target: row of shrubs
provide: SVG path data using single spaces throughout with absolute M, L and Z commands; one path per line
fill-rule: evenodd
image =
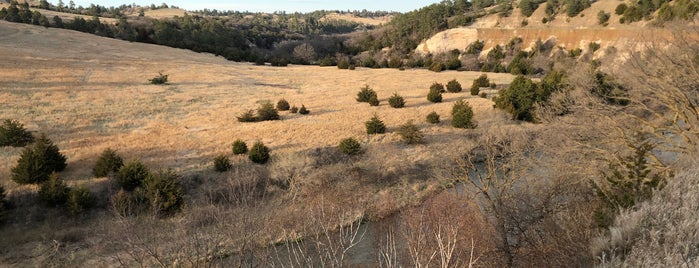
M 249 110 L 237 117 L 239 122 L 253 122 L 268 121 L 279 120 L 281 119 L 278 111 L 288 111 L 291 113 L 297 113 L 305 115 L 311 112 L 303 105 L 299 108 L 295 106 L 291 106 L 285 99 L 280 99 L 277 103 L 276 107 L 269 101 L 265 101 L 261 103 L 257 110 Z
M 267 163 L 270 157 L 270 149 L 266 146 L 260 141 L 256 142 L 249 150 L 246 143 L 242 140 L 238 139 L 231 144 L 233 155 L 239 155 L 246 154 L 251 162 L 258 164 L 263 164 Z M 233 166 L 230 161 L 230 160 L 226 154 L 220 154 L 214 158 L 214 169 L 219 172 L 224 172 L 230 170 Z

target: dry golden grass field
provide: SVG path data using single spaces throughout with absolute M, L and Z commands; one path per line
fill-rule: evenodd
M 100 152 L 108 147 L 115 148 L 126 158 L 139 158 L 149 165 L 186 172 L 210 169 L 211 159 L 217 154 L 230 152 L 230 142 L 239 138 L 251 143 L 259 140 L 270 146 L 274 154 L 336 145 L 344 138 L 355 137 L 367 143 L 370 150 L 377 147 L 377 159 L 391 158 L 395 148 L 401 152 L 399 156 L 415 159 L 436 159 L 471 130 L 454 129 L 449 124 L 449 114 L 453 101 L 465 97 L 473 107 L 480 129 L 498 128 L 511 123 L 503 112 L 493 109 L 491 100 L 469 95 L 468 87 L 480 73 L 451 71 L 436 73 L 424 70 L 369 69 L 339 70 L 335 67 L 293 66 L 282 68 L 231 62 L 219 57 L 182 50 L 97 37 L 71 31 L 0 22 L 0 117 L 21 120 L 30 131 L 46 133 L 68 158 L 68 168 L 63 175 L 68 181 L 90 179 L 90 169 Z M 266 100 L 274 102 L 283 97 L 297 107 L 304 105 L 312 112 L 308 115 L 281 113 L 282 120 L 256 123 L 239 123 L 235 117 L 247 110 L 257 108 L 259 102 Z M 404 147 L 392 130 L 412 118 L 426 135 L 426 145 Z M 444 103 L 434 104 L 427 101 L 425 96 L 432 82 L 444 83 L 456 78 L 465 89 L 462 93 L 444 95 Z M 12 189 L 9 177 L 10 169 L 16 162 L 20 149 L 3 148 L 0 155 L 0 182 Z M 389 127 L 389 134 L 369 137 L 364 133 L 364 124 L 375 112 Z M 378 92 L 381 105 L 376 107 L 354 101 L 356 94 L 365 83 Z M 392 109 L 385 100 L 396 91 L 408 100 L 404 109 Z M 150 85 L 147 80 L 162 72 L 170 77 L 168 85 Z M 437 125 L 428 125 L 423 118 L 432 111 L 439 113 L 444 121 Z M 489 74 L 490 78 L 500 86 L 513 78 L 505 74 Z

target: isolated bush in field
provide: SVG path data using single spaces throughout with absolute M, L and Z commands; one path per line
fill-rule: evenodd
M 278 120 L 280 119 L 279 115 L 277 111 L 274 107 L 272 103 L 268 101 L 266 101 L 261 104 L 257 111 L 257 118 L 259 121 L 263 121 Z
M 424 135 L 421 132 L 418 127 L 414 124 L 412 120 L 409 121 L 402 125 L 398 128 L 397 132 L 401 137 L 403 141 L 407 144 L 418 144 L 423 142 Z
M 389 99 L 388 101 L 390 106 L 394 108 L 402 108 L 404 107 L 406 102 L 404 98 L 396 93 L 394 93 Z
M 70 214 L 74 216 L 80 215 L 91 207 L 92 207 L 94 200 L 91 194 L 88 189 L 83 186 L 79 186 L 70 190 L 67 197 L 66 206 Z
M 357 155 L 362 153 L 362 150 L 361 145 L 356 139 L 352 138 L 347 138 L 343 140 L 339 143 L 338 147 L 342 153 L 349 155 Z
M 365 125 L 367 134 L 378 134 L 385 133 L 386 131 L 386 127 L 383 121 L 379 119 L 378 115 L 374 114 L 374 115 L 370 120 L 365 122 Z
M 434 124 L 438 124 L 440 121 L 440 117 L 437 113 L 433 111 L 434 112 L 429 113 L 426 117 L 426 121 L 429 123 Z
M 217 155 L 214 159 L 214 167 L 215 171 L 220 172 L 224 172 L 229 170 L 233 167 L 229 159 L 225 154 Z
M 12 180 L 20 184 L 29 184 L 40 183 L 47 180 L 52 172 L 59 172 L 65 169 L 66 165 L 66 160 L 65 156 L 61 154 L 57 146 L 43 134 L 42 134 L 31 147 L 26 147 L 21 154 L 16 166 L 11 169 Z
M 349 69 L 350 65 L 348 61 L 347 60 L 343 58 L 337 64 L 337 68 L 340 69 Z
M 485 92 L 482 92 L 479 94 L 481 98 L 487 98 L 488 96 L 489 95 Z
M 306 115 L 310 113 L 310 110 L 309 110 L 302 104 L 301 108 L 298 111 L 299 114 Z
M 452 119 L 451 123 L 453 127 L 458 128 L 476 128 L 477 124 L 473 119 L 473 111 L 469 104 L 463 100 L 460 100 L 453 104 L 452 111 Z
M 184 192 L 181 186 L 177 182 L 177 174 L 170 170 L 161 170 L 149 175 L 145 182 L 144 187 L 147 199 L 154 214 L 159 216 L 168 215 L 180 211 L 184 203 Z
M 427 100 L 431 102 L 436 103 L 442 102 L 442 94 L 440 90 L 434 87 L 431 87 L 427 95 Z
M 121 188 L 127 191 L 132 191 L 138 187 L 142 186 L 144 181 L 151 174 L 148 168 L 138 160 L 131 160 L 120 168 L 118 172 L 115 175 L 117 181 Z
M 497 84 L 493 82 L 491 82 L 489 86 L 491 89 L 495 89 L 497 86 Z
M 462 86 L 455 78 L 447 83 L 446 90 L 451 93 L 457 93 L 462 91 Z
M 299 109 L 297 108 L 299 107 L 293 106 L 290 108 L 290 113 L 294 114 L 298 112 Z
M 123 159 L 118 155 L 116 151 L 115 151 L 110 148 L 106 148 L 102 153 L 97 160 L 93 168 L 92 172 L 95 177 L 105 177 L 109 175 L 117 172 L 123 165 Z
M 478 95 L 480 92 L 480 87 L 478 86 L 474 83 L 471 87 L 470 90 L 470 94 L 474 96 Z
M 357 95 L 357 96 L 356 100 L 359 102 L 368 102 L 370 101 L 372 97 L 377 98 L 377 96 L 376 92 L 367 85 L 365 85 L 365 86 L 361 88 Z
M 434 90 L 439 92 L 442 93 L 446 92 L 445 89 L 444 85 L 440 83 L 435 82 L 430 86 L 430 90 Z
M 379 106 L 380 102 L 377 97 L 377 96 L 374 95 L 373 97 L 372 95 L 368 103 L 371 105 L 369 106 Z
M 168 82 L 168 75 L 165 75 L 161 73 L 163 72 L 159 72 L 159 75 L 153 78 L 148 80 L 151 84 L 155 84 L 157 85 L 164 84 Z
M 248 152 L 248 148 L 246 143 L 242 140 L 240 139 L 236 139 L 232 144 L 232 151 L 234 155 L 244 154 Z
M 237 118 L 239 122 L 256 122 L 257 120 L 257 118 L 254 113 L 254 110 L 249 110 L 237 117 Z
M 260 164 L 266 164 L 270 157 L 270 151 L 268 147 L 264 145 L 261 141 L 257 141 L 251 148 L 248 154 L 250 160 L 255 163 Z
M 40 184 L 40 188 L 38 192 L 39 199 L 46 205 L 56 207 L 65 204 L 70 190 L 63 180 L 55 173 L 52 173 L 47 180 Z
M 5 119 L 0 127 L 0 147 L 6 146 L 21 147 L 25 146 L 35 140 L 31 133 L 26 130 L 23 125 L 18 121 L 9 119 Z
M 483 74 L 473 81 L 473 85 L 477 85 L 479 87 L 487 87 L 490 85 L 490 81 L 487 75 L 488 74 Z
M 446 66 L 442 63 L 437 62 L 433 62 L 430 66 L 429 69 L 430 71 L 437 72 L 441 72 L 445 70 L 446 68 Z
M 276 108 L 277 110 L 282 111 L 286 111 L 290 109 L 290 104 L 284 99 L 280 99 L 277 103 Z

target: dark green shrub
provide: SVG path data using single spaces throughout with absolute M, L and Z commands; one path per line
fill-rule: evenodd
M 588 46 L 591 52 L 595 52 L 596 51 L 600 48 L 600 44 L 599 44 L 595 42 L 590 42 Z
M 298 107 L 294 106 L 293 105 L 290 109 L 290 113 L 294 114 L 297 113 L 298 113 Z
M 434 62 L 430 65 L 429 70 L 435 72 L 440 72 L 445 70 L 446 68 L 446 66 L 442 63 L 436 62 Z
M 289 102 L 282 98 L 277 102 L 276 109 L 280 111 L 286 111 L 290 109 L 290 107 Z
M 170 215 L 181 210 L 181 209 L 184 204 L 184 192 L 181 186 L 177 182 L 177 174 L 170 170 L 161 170 L 148 176 L 144 185 L 146 196 L 150 204 L 152 210 L 154 214 L 159 216 Z
M 59 206 L 65 204 L 70 190 L 63 180 L 55 173 L 52 173 L 46 181 L 42 182 L 40 188 L 38 192 L 39 199 L 46 205 L 54 207 Z
M 475 55 L 480 54 L 484 47 L 484 41 L 477 40 L 467 46 L 465 53 L 468 54 L 473 54 Z
M 474 96 L 478 95 L 480 92 L 480 87 L 474 83 L 471 87 L 470 90 L 470 94 Z
M 361 145 L 356 139 L 352 138 L 345 138 L 347 139 L 343 139 L 339 144 L 338 147 L 342 153 L 349 155 L 357 155 L 362 153 L 363 152 L 361 146 Z
M 59 172 L 65 169 L 66 165 L 66 160 L 65 156 L 61 154 L 57 146 L 43 134 L 42 134 L 31 147 L 25 148 L 21 154 L 16 166 L 11 169 L 12 180 L 20 184 L 31 184 L 40 183 L 47 180 L 52 172 Z
M 343 58 L 338 62 L 337 67 L 339 69 L 349 69 L 350 65 L 348 61 L 347 60 Z
M 92 172 L 95 177 L 105 177 L 111 174 L 115 173 L 123 166 L 123 162 L 122 158 L 118 155 L 116 151 L 115 151 L 110 148 L 106 148 L 102 153 L 97 160 L 93 168 Z
M 155 85 L 166 84 L 168 81 L 168 75 L 165 75 L 161 73 L 163 72 L 159 72 L 159 75 L 153 78 L 148 80 L 151 84 L 157 84 Z
M 451 93 L 457 93 L 462 91 L 462 86 L 455 78 L 447 83 L 446 90 Z
M 513 115 L 513 119 L 527 121 L 535 121 L 534 110 L 534 105 L 538 98 L 537 93 L 538 85 L 523 76 L 517 76 L 512 82 L 507 89 L 501 89 L 499 95 L 495 100 L 495 107 L 504 110 Z
M 401 137 L 403 141 L 407 144 L 416 144 L 423 143 L 424 139 L 424 136 L 419 129 L 413 122 L 414 121 L 410 120 L 398 128 L 397 132 Z
M 483 74 L 478 77 L 478 78 L 474 80 L 473 85 L 477 85 L 479 87 L 487 87 L 490 85 L 490 81 L 487 75 L 488 74 Z
M 248 152 L 248 148 L 246 143 L 242 140 L 240 139 L 236 139 L 232 144 L 232 151 L 234 155 L 244 154 Z
M 479 94 L 481 98 L 486 98 L 487 100 L 488 94 L 486 92 L 482 92 Z
M 21 147 L 25 146 L 30 143 L 33 142 L 34 138 L 31 133 L 26 130 L 23 125 L 18 121 L 9 119 L 5 119 L 0 127 L 0 147 L 7 146 L 17 147 Z
M 305 115 L 310 113 L 310 111 L 302 104 L 301 108 L 298 111 L 299 114 Z
M 445 68 L 449 70 L 458 70 L 461 66 L 461 61 L 457 58 L 459 57 L 456 57 L 449 59 L 446 64 Z
M 92 207 L 94 200 L 89 190 L 83 186 L 79 186 L 74 188 L 69 191 L 68 196 L 66 202 L 66 206 L 70 214 L 74 216 L 80 215 L 91 207 Z
M 394 93 L 388 100 L 390 106 L 394 108 L 402 108 L 404 107 L 406 102 L 404 98 L 396 93 Z
M 257 118 L 254 113 L 254 110 L 249 110 L 237 117 L 237 118 L 239 122 L 256 122 L 257 120 Z
M 268 101 L 266 101 L 262 103 L 261 102 L 260 106 L 257 111 L 257 120 L 261 121 L 265 121 L 278 120 L 280 119 L 279 115 L 277 111 L 274 107 L 272 103 Z
M 215 171 L 220 172 L 224 172 L 229 170 L 233 167 L 229 159 L 225 154 L 217 155 L 214 159 L 214 167 Z
M 600 10 L 597 15 L 598 19 L 598 24 L 602 25 L 606 25 L 608 22 L 610 18 L 610 14 L 605 12 L 602 10 Z
M 491 82 L 489 86 L 491 89 L 495 89 L 497 86 L 497 84 L 493 82 Z
M 441 93 L 447 92 L 445 90 L 445 89 L 444 85 L 440 83 L 435 82 L 430 86 L 430 90 L 435 90 Z
M 582 49 L 580 48 L 575 48 L 577 49 L 573 49 L 569 50 L 569 56 L 573 58 L 575 58 L 579 57 L 582 53 Z
M 374 115 L 370 120 L 365 122 L 365 125 L 367 134 L 378 134 L 385 133 L 386 131 L 386 127 L 382 120 L 379 119 L 378 115 L 374 114 Z
M 356 68 L 355 64 L 350 64 L 348 68 L 350 70 L 355 70 Z
M 518 7 L 519 7 L 521 13 L 526 17 L 530 17 L 536 9 L 538 6 L 540 2 L 533 0 L 520 0 Z
M 427 100 L 431 102 L 436 103 L 442 102 L 442 93 L 438 90 L 434 89 L 430 89 L 430 90 L 427 95 Z
M 141 187 L 146 178 L 151 174 L 148 168 L 138 160 L 131 160 L 120 168 L 118 172 L 114 175 L 117 181 L 121 188 L 127 191 L 132 191 L 138 187 Z
M 438 124 L 440 121 L 440 117 L 437 113 L 433 111 L 434 112 L 429 113 L 426 117 L 426 121 L 429 123 L 434 124 Z
M 249 159 L 253 162 L 259 164 L 263 164 L 267 163 L 270 157 L 270 152 L 269 148 L 264 145 L 261 141 L 257 141 L 251 148 L 248 154 Z
M 371 105 L 369 106 L 379 106 L 380 102 L 377 97 L 375 94 L 373 97 L 372 95 L 368 103 Z
M 476 128 L 477 124 L 473 118 L 473 111 L 469 104 L 463 100 L 460 100 L 453 104 L 451 115 L 452 113 L 452 118 L 451 125 L 456 128 L 469 128 L 471 129 Z
M 356 102 L 369 102 L 373 96 L 374 97 L 376 98 L 377 96 L 376 92 L 367 85 L 366 85 L 360 89 L 360 92 L 358 92 L 356 100 L 358 101 Z
M 615 9 L 615 14 L 618 15 L 623 15 L 627 9 L 629 7 L 624 3 L 622 3 L 618 5 L 617 6 Z

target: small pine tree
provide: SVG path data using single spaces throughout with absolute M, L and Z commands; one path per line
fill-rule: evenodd
M 286 100 L 282 98 L 277 102 L 276 109 L 279 111 L 286 111 L 290 109 L 290 104 Z
M 298 111 L 299 114 L 306 115 L 310 113 L 310 111 L 302 104 L 301 108 Z
M 401 137 L 403 141 L 407 144 L 418 144 L 424 142 L 424 136 L 419 129 L 413 122 L 414 121 L 410 120 L 398 128 L 397 132 Z
M 145 193 L 154 214 L 159 216 L 170 215 L 181 210 L 181 209 L 184 204 L 184 192 L 181 186 L 177 182 L 178 175 L 169 169 L 165 171 L 161 170 L 148 176 L 144 183 Z
M 437 113 L 433 111 L 434 112 L 429 113 L 426 117 L 426 121 L 429 123 L 434 124 L 438 124 L 440 121 L 440 117 Z
M 257 119 L 261 121 L 265 121 L 278 120 L 280 119 L 279 115 L 277 111 L 274 107 L 271 102 L 267 101 L 266 101 L 261 104 L 257 111 Z
M 379 119 L 378 115 L 374 114 L 374 115 L 370 120 L 365 122 L 366 130 L 367 134 L 378 134 L 385 133 L 386 131 L 386 127 L 382 120 Z
M 127 191 L 132 191 L 138 187 L 141 187 L 146 179 L 150 174 L 150 172 L 148 168 L 138 160 L 131 160 L 120 168 L 118 172 L 114 175 L 121 188 Z
M 220 172 L 224 172 L 229 170 L 233 167 L 229 159 L 225 154 L 217 155 L 214 159 L 214 167 L 215 171 Z
M 442 102 L 442 94 L 439 89 L 431 88 L 427 95 L 427 100 L 431 102 L 436 103 Z
M 357 102 L 369 102 L 373 96 L 374 97 L 376 98 L 377 96 L 376 92 L 367 85 L 365 85 L 365 86 L 361 88 L 357 95 L 357 99 L 356 97 Z
M 473 119 L 473 111 L 469 104 L 463 100 L 459 100 L 453 105 L 452 110 L 452 121 L 451 123 L 453 127 L 458 128 L 469 128 L 471 129 L 476 128 L 477 124 Z
M 41 201 L 45 204 L 52 207 L 59 206 L 65 204 L 70 190 L 63 180 L 55 173 L 52 173 L 47 180 L 42 183 L 38 192 L 38 195 Z
M 298 107 L 294 106 L 293 105 L 290 109 L 290 113 L 294 114 L 298 112 Z
M 236 139 L 232 144 L 232 151 L 234 155 L 238 155 L 247 153 L 248 152 L 248 148 L 246 143 L 242 140 L 240 139 Z
M 93 168 L 92 172 L 95 177 L 105 177 L 109 175 L 117 172 L 123 165 L 123 159 L 118 155 L 116 151 L 115 151 L 110 148 L 106 148 L 99 157 Z
M 477 85 L 479 87 L 487 87 L 490 85 L 490 81 L 487 75 L 488 74 L 483 74 L 480 76 L 475 80 L 474 79 L 473 85 Z
M 254 163 L 260 164 L 264 164 L 267 163 L 270 157 L 270 151 L 268 147 L 264 145 L 261 141 L 259 141 L 253 145 L 248 154 L 249 159 Z
M 6 146 L 21 147 L 25 146 L 30 143 L 33 142 L 34 138 L 31 133 L 26 130 L 23 125 L 18 121 L 9 119 L 5 119 L 0 127 L 0 147 Z
M 65 156 L 61 154 L 57 146 L 43 134 L 37 140 L 32 147 L 28 147 L 24 149 L 17 163 L 17 166 L 13 167 L 11 171 L 12 175 L 12 180 L 20 184 L 29 184 L 40 183 L 47 180 L 52 172 L 59 172 L 65 169 L 66 165 L 66 160 Z
M 462 87 L 460 83 L 455 79 L 452 80 L 447 83 L 447 84 L 446 88 L 448 92 L 453 93 L 457 93 L 462 91 Z
M 377 97 L 378 96 L 375 95 L 371 96 L 371 97 L 369 101 L 370 106 L 379 106 L 380 102 Z
M 440 83 L 435 82 L 430 86 L 430 90 L 434 90 L 439 92 L 442 93 L 446 92 L 445 89 L 444 85 Z
M 362 153 L 363 152 L 361 146 L 361 145 L 356 139 L 352 138 L 345 138 L 347 139 L 343 139 L 339 144 L 338 147 L 342 153 L 349 155 L 357 155 Z
M 254 114 L 254 110 L 249 110 L 237 117 L 237 118 L 239 122 L 255 122 L 257 121 L 257 117 Z
M 402 108 L 404 107 L 406 102 L 404 98 L 396 93 L 394 93 L 389 99 L 388 101 L 390 106 L 394 108 Z
M 74 216 L 80 215 L 91 207 L 94 201 L 94 199 L 91 194 L 89 190 L 83 186 L 78 187 L 74 188 L 69 191 L 66 203 L 67 208 L 70 214 Z
M 474 96 L 479 95 L 480 91 L 480 87 L 474 83 L 470 89 L 470 94 Z

